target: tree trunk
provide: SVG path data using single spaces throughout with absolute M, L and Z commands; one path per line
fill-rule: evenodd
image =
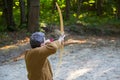
M 70 0 L 66 0 L 66 17 L 65 15 L 66 20 L 69 20 L 70 16 Z
M 102 14 L 102 0 L 96 0 L 96 4 L 97 12 L 97 16 L 101 16 Z
M 2 0 L 0 0 L 0 9 L 3 5 L 3 4 Z
M 120 19 L 120 0 L 117 0 L 117 19 Z
M 40 5 L 40 0 L 28 0 L 28 31 L 33 32 L 38 31 L 40 26 L 39 25 L 39 19 Z
M 7 29 L 10 31 L 15 31 L 16 30 L 15 25 L 15 24 L 13 16 L 13 0 L 3 0 L 3 4 L 4 6 L 3 10 L 3 14 L 5 18 L 7 25 Z
M 20 4 L 20 16 L 21 14 L 20 19 L 20 26 L 24 25 L 26 22 L 26 21 L 25 8 L 25 4 L 24 0 L 19 0 Z
M 77 15 L 77 18 L 79 18 L 81 6 L 82 6 L 82 1 L 84 0 L 79 0 L 77 1 L 78 3 Z
M 0 24 L 4 24 L 3 14 L 1 15 L 0 16 Z M 2 12 L 4 7 L 3 6 L 3 2 L 4 1 L 0 0 L 0 9 L 2 9 Z

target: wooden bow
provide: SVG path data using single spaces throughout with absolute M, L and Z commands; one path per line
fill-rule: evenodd
M 61 11 L 59 6 L 56 1 L 56 5 L 59 13 L 60 19 L 60 31 L 62 36 L 64 34 L 64 30 L 63 19 Z M 60 65 L 62 61 L 62 57 L 64 46 L 63 44 L 60 49 L 60 59 L 58 67 L 59 65 L 60 67 Z

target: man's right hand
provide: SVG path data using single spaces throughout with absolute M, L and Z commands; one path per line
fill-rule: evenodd
M 59 42 L 63 42 L 65 37 L 64 33 L 63 35 L 60 36 L 58 40 Z

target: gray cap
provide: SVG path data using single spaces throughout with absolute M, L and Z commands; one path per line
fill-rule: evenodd
M 45 34 L 41 32 L 36 32 L 32 34 L 30 38 L 30 42 L 31 46 L 35 46 L 36 45 L 38 47 L 37 45 L 39 45 L 44 42 Z

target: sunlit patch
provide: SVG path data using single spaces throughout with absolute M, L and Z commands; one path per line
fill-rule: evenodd
M 117 11 L 115 7 L 112 7 L 114 15 L 115 13 L 116 15 L 116 11 Z
M 72 80 L 76 79 L 76 78 L 81 76 L 90 71 L 92 69 L 90 68 L 86 68 L 84 69 L 80 69 L 75 71 L 71 71 L 67 79 L 65 80 Z
M 95 3 L 95 1 L 93 0 L 89 0 L 89 3 Z
M 4 47 L 0 47 L 0 50 L 12 49 L 13 48 L 18 48 L 18 45 L 21 45 L 25 43 L 28 43 L 30 39 L 28 37 L 24 37 L 26 38 L 22 40 L 17 40 L 17 43 L 9 45 L 5 45 Z
M 67 44 L 79 44 L 86 43 L 88 41 L 86 40 L 79 40 L 69 39 L 64 43 Z
M 19 6 L 19 2 L 15 2 L 15 5 L 18 6 Z
M 78 15 L 74 13 L 73 16 L 76 17 Z
M 14 5 L 13 9 L 17 8 L 15 7 Z
M 5 46 L 1 48 L 0 47 L 1 50 L 13 48 L 17 48 L 16 47 L 15 45 L 8 45 L 10 46 Z
M 83 2 L 84 5 L 87 5 L 89 3 L 87 2 Z
M 40 23 L 41 28 L 42 27 L 46 27 L 47 26 L 46 23 L 42 22 L 43 23 Z
M 115 40 L 110 40 L 110 42 L 115 42 Z
M 0 14 L 1 16 L 3 12 L 0 12 Z
M 62 8 L 66 7 L 65 6 L 64 3 L 61 7 Z

